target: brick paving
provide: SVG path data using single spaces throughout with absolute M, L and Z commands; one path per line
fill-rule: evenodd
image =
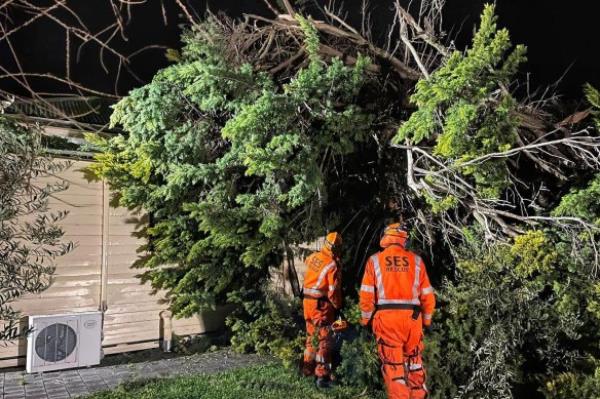
M 154 361 L 68 370 L 31 374 L 27 374 L 23 371 L 0 373 L 0 399 L 64 399 L 80 397 L 96 392 L 112 389 L 122 383 L 164 377 L 209 373 L 212 373 L 255 364 L 263 360 L 256 355 L 241 355 L 225 350 L 215 352 L 164 359 Z

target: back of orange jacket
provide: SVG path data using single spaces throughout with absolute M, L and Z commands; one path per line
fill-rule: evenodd
M 303 293 L 306 298 L 321 298 L 330 302 L 336 309 L 340 308 L 342 304 L 340 271 L 337 263 L 330 251 L 324 249 L 310 255 L 306 260 L 307 270 L 305 276 Z
M 430 324 L 435 306 L 435 298 L 424 263 L 418 255 L 398 245 L 390 245 L 369 258 L 363 278 L 360 293 L 361 323 L 368 324 L 376 308 L 384 309 L 396 306 L 408 306 L 413 305 L 421 308 L 423 323 L 426 326 Z

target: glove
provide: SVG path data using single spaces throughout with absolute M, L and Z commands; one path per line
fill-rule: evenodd
M 432 325 L 430 324 L 429 325 L 425 325 L 424 324 L 423 329 L 426 334 L 428 334 L 432 332 Z

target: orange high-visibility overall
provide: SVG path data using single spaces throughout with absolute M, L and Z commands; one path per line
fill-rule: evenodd
M 330 249 L 324 247 L 321 251 L 311 254 L 306 260 L 307 270 L 305 276 L 303 292 L 304 296 L 303 303 L 307 334 L 303 365 L 303 373 L 308 376 L 313 374 L 321 378 L 330 376 L 331 370 L 331 360 L 332 338 L 331 325 L 335 320 L 335 312 L 342 306 L 340 269 Z
M 407 236 L 401 238 L 386 234 L 380 242 L 383 250 L 371 256 L 367 262 L 360 292 L 361 324 L 366 325 L 372 322 L 372 330 L 377 340 L 379 356 L 382 363 L 382 372 L 389 399 L 419 399 L 428 397 L 425 382 L 425 371 L 421 356 L 423 348 L 423 326 L 430 325 L 435 305 L 435 297 L 426 270 L 425 264 L 419 256 L 403 247 Z

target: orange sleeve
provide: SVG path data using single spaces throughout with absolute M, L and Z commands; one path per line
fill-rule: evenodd
M 340 309 L 342 306 L 342 294 L 341 290 L 342 286 L 341 276 L 341 272 L 337 265 L 330 269 L 327 275 L 328 291 L 328 297 L 329 301 L 333 304 L 336 309 Z
M 434 291 L 429 279 L 424 262 L 421 259 L 420 284 L 420 299 L 423 323 L 426 326 L 432 325 L 431 324 L 436 302 Z
M 366 264 L 364 273 L 359 293 L 359 305 L 361 312 L 361 325 L 367 325 L 371 319 L 375 310 L 375 295 L 376 289 L 375 276 L 372 262 L 370 257 Z

